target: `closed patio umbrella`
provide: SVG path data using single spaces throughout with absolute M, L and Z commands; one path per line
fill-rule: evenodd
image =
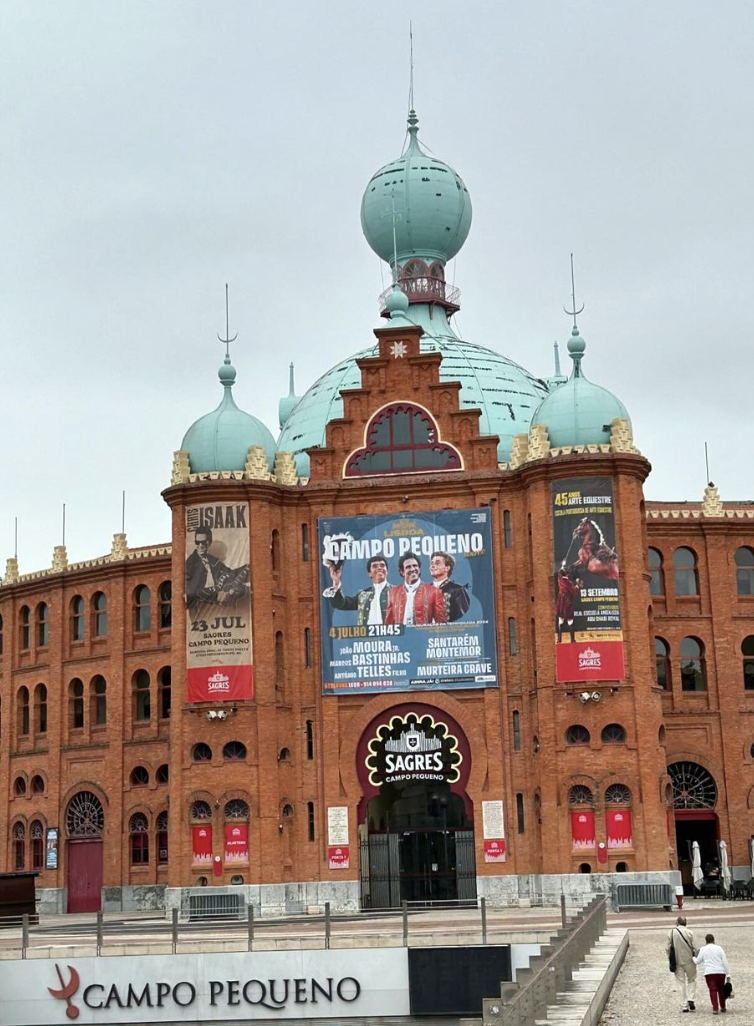
M 754 840 L 750 840 L 749 845 L 750 843 L 750 867 L 751 877 L 754 878 Z
M 696 890 L 700 890 L 704 877 L 701 866 L 701 856 L 698 842 L 694 841 L 692 845 L 692 879 L 693 885 Z
M 731 888 L 732 876 L 729 864 L 729 859 L 727 847 L 727 843 L 723 840 L 719 842 L 720 860 L 720 871 L 723 887 L 725 893 L 729 892 Z

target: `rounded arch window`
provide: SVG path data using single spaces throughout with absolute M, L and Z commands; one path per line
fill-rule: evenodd
M 29 735 L 30 731 L 30 695 L 28 687 L 24 685 L 18 690 L 17 697 L 17 733 L 19 737 Z
M 688 761 L 679 761 L 669 765 L 668 770 L 673 790 L 673 806 L 677 809 L 714 809 L 717 799 L 717 789 L 714 779 L 708 771 L 698 764 Z
M 172 619 L 172 585 L 171 581 L 163 581 L 159 587 L 159 603 L 160 625 L 160 629 L 167 629 L 171 627 Z
M 616 872 L 623 873 L 628 872 L 628 864 L 622 861 L 617 863 L 615 868 Z
M 91 722 L 93 726 L 100 727 L 105 727 L 107 720 L 107 686 L 105 678 L 101 675 L 97 674 L 90 680 L 91 718 Z
M 372 416 L 366 428 L 365 445 L 352 451 L 346 460 L 344 476 L 349 478 L 367 475 L 398 474 L 462 469 L 463 463 L 460 453 L 452 444 L 442 441 L 438 424 L 425 409 L 408 402 L 397 402 L 383 407 Z
M 84 726 L 84 686 L 83 681 L 79 678 L 73 678 L 70 682 L 69 686 L 70 706 L 70 725 L 72 729 L 82 729 Z
M 132 787 L 145 786 L 149 785 L 149 773 L 146 767 L 140 765 L 135 767 L 130 774 L 130 782 Z
M 736 575 L 737 591 L 738 595 L 749 596 L 754 594 L 754 552 L 751 548 L 743 546 L 737 549 L 735 555 Z
M 223 759 L 226 761 L 244 761 L 247 756 L 247 751 L 246 747 L 241 741 L 234 740 L 226 743 L 223 749 Z
M 151 718 L 150 676 L 147 670 L 143 669 L 138 669 L 134 674 L 132 680 L 134 703 L 134 719 L 138 722 L 148 722 Z
M 71 640 L 75 642 L 84 641 L 85 625 L 85 603 L 82 596 L 78 595 L 73 597 L 70 604 L 71 616 Z
M 16 871 L 22 871 L 25 869 L 26 855 L 26 831 L 25 824 L 21 822 L 16 822 L 12 828 L 13 848 L 13 866 Z
M 284 762 L 290 760 L 290 751 L 286 746 L 280 749 L 278 756 L 278 762 Z
M 244 882 L 244 876 L 237 874 L 232 876 L 230 881 L 231 885 L 242 885 Z
M 192 753 L 192 758 L 194 762 L 210 762 L 212 759 L 212 750 L 208 744 L 201 742 L 194 745 Z
M 134 630 L 137 632 L 142 632 L 149 631 L 151 627 L 151 594 L 150 590 L 147 586 L 142 584 L 136 587 L 133 594 Z
M 39 647 L 47 647 L 49 643 L 49 613 L 47 604 L 42 602 L 37 605 L 37 643 Z
M 625 729 L 622 725 L 615 723 L 610 723 L 603 728 L 601 734 L 601 740 L 603 744 L 624 744 L 626 741 L 626 733 Z
M 658 741 L 661 746 L 665 745 L 666 741 L 666 729 L 664 725 L 660 725 L 658 732 Z
M 92 605 L 94 616 L 94 637 L 103 637 L 107 635 L 107 600 L 106 595 L 102 592 L 96 592 L 92 598 Z
M 44 829 L 41 820 L 35 820 L 31 822 L 30 831 L 31 848 L 32 864 L 32 870 L 41 871 L 44 869 Z
M 660 551 L 652 547 L 648 548 L 648 565 L 650 573 L 649 591 L 651 595 L 660 596 L 664 595 L 663 557 Z
M 224 808 L 224 817 L 228 820 L 249 820 L 249 807 L 247 802 L 242 799 L 235 798 L 228 801 Z
M 681 546 L 673 551 L 673 559 L 674 579 L 676 596 L 692 596 L 698 594 L 698 580 L 696 555 L 691 548 Z
M 156 781 L 160 784 L 167 784 L 169 781 L 169 764 L 162 764 L 158 766 L 156 773 Z
M 579 866 L 579 873 L 584 874 L 592 874 L 592 868 L 591 864 L 587 863 L 581 863 Z
M 699 639 L 690 636 L 685 638 L 680 642 L 679 651 L 681 659 L 681 670 L 682 690 L 689 692 L 706 691 L 707 687 L 703 644 Z
M 158 814 L 156 821 L 156 830 L 157 858 L 158 864 L 166 865 L 168 861 L 168 812 L 165 810 Z
M 82 837 L 101 836 L 104 828 L 104 813 L 102 805 L 98 797 L 89 791 L 82 791 L 73 796 L 69 803 L 66 814 L 66 829 L 68 837 Z
M 608 786 L 605 792 L 605 805 L 629 806 L 631 802 L 631 792 L 628 786 L 620 783 L 616 783 Z
M 204 800 L 198 800 L 192 803 L 190 814 L 192 820 L 203 821 L 210 820 L 212 815 L 210 806 L 208 802 Z
M 29 649 L 31 645 L 31 617 L 30 608 L 24 604 L 19 611 L 20 637 L 20 648 L 25 651 Z
M 130 817 L 129 825 L 131 860 L 131 865 L 135 866 L 149 864 L 149 827 L 146 815 L 142 813 L 136 813 Z
M 590 806 L 594 804 L 594 796 L 592 790 L 586 785 L 578 784 L 573 786 L 569 789 L 568 798 L 568 806 L 588 805 Z
M 590 731 L 584 726 L 579 724 L 575 724 L 568 727 L 566 734 L 566 744 L 570 746 L 585 746 L 589 744 L 590 740 Z
M 749 690 L 754 691 L 754 635 L 750 635 L 743 639 L 741 646 L 742 662 L 743 682 L 745 690 Z
M 661 637 L 655 637 L 654 641 L 656 674 L 656 679 L 658 686 L 664 690 L 669 690 L 671 685 L 670 656 L 670 648 L 667 642 Z
M 282 808 L 281 814 L 283 819 L 290 819 L 293 815 L 293 806 L 290 804 L 284 804 Z
M 16 797 L 21 797 L 26 795 L 27 791 L 27 784 L 25 779 L 22 775 L 15 778 L 13 791 Z
M 31 790 L 33 794 L 44 794 L 45 790 L 45 784 L 44 779 L 41 775 L 37 774 L 32 777 L 31 786 Z

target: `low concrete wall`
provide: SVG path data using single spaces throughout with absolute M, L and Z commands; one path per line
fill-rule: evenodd
M 37 911 L 41 915 L 53 915 L 62 914 L 67 911 L 67 888 L 38 888 L 36 892 Z
M 583 874 L 542 874 L 477 877 L 478 895 L 485 897 L 489 907 L 494 908 L 516 905 L 528 901 L 535 903 L 542 901 L 547 905 L 557 905 L 564 893 L 568 905 L 583 905 L 594 895 L 606 895 L 614 910 L 616 906 L 616 889 L 619 885 L 638 884 L 669 884 L 673 889 L 682 882 L 680 871 L 668 870 L 653 872 L 603 873 Z

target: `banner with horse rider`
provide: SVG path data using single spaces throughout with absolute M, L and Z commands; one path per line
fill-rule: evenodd
M 188 702 L 197 702 L 251 699 L 253 694 L 250 577 L 249 503 L 206 503 L 187 507 L 185 552 L 186 656 Z
M 553 482 L 551 490 L 554 550 L 554 623 L 556 635 L 556 677 L 559 682 L 577 682 L 595 680 L 622 680 L 625 674 L 619 588 L 619 563 L 615 540 L 615 516 L 613 480 L 609 478 L 591 477 L 561 479 Z

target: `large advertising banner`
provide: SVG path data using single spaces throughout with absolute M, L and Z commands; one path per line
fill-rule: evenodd
M 421 691 L 498 686 L 490 509 L 483 508 L 411 514 L 391 514 L 319 520 L 322 644 L 322 694 Z
M 248 823 L 226 823 L 224 830 L 224 858 L 225 864 L 242 863 L 248 863 L 249 859 L 248 840 Z
M 615 514 L 612 479 L 597 477 L 560 479 L 552 483 L 552 514 L 555 564 L 554 593 L 556 644 L 556 677 L 559 682 L 578 682 L 596 680 L 622 680 L 625 673 L 620 603 L 618 586 L 619 564 L 615 546 Z
M 188 702 L 196 702 L 251 699 L 253 695 L 250 578 L 249 566 L 250 544 L 248 503 L 196 504 L 186 508 L 185 599 L 187 610 L 187 680 Z

